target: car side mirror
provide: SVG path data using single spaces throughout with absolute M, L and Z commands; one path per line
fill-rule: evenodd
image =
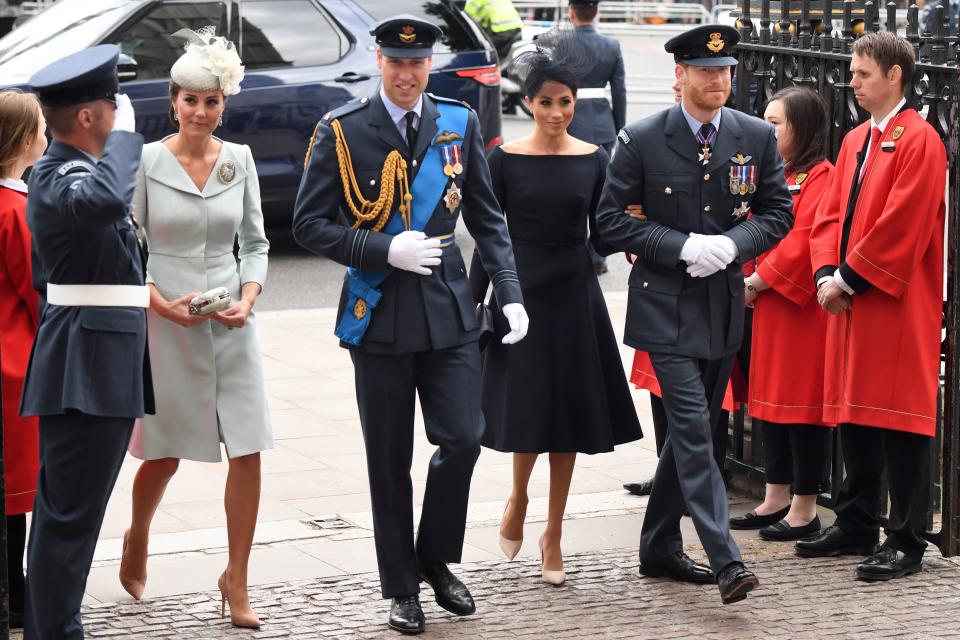
M 134 58 L 124 53 L 120 53 L 118 61 L 118 78 L 120 82 L 135 80 L 138 74 L 138 64 Z

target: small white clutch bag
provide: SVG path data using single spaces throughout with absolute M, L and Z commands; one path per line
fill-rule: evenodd
M 210 290 L 192 299 L 189 304 L 189 313 L 192 315 L 205 315 L 223 310 L 230 306 L 231 302 L 231 295 L 226 287 L 219 287 Z

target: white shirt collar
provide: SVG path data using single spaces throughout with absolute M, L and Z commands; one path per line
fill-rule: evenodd
M 878 124 L 874 118 L 871 118 L 872 126 L 879 128 L 882 134 L 883 133 L 890 122 L 900 111 L 906 103 L 906 99 L 904 96 L 897 104 Z
M 28 189 L 27 185 L 23 180 L 12 178 L 0 178 L 0 187 L 4 187 L 26 194 L 28 193 Z
M 421 94 L 417 102 L 412 109 L 406 109 L 397 105 L 389 99 L 381 84 L 380 91 L 380 96 L 386 109 L 391 118 L 398 127 L 408 111 L 413 111 L 417 117 L 418 122 L 422 113 L 423 98 Z M 404 130 L 405 132 L 405 123 Z
M 688 113 L 682 101 L 680 103 L 682 112 L 694 136 L 696 136 L 699 132 L 703 124 L 698 120 Z M 715 130 L 719 132 L 722 110 L 722 108 L 717 111 L 715 116 L 711 119 L 710 123 L 714 125 Z

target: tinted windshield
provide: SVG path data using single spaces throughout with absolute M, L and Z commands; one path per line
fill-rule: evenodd
M 15 75 L 29 75 L 51 62 L 96 43 L 101 36 L 108 32 L 127 14 L 134 10 L 138 3 L 127 0 L 60 0 L 49 8 L 29 20 L 0 40 L 0 65 L 3 65 L 0 83 Z
M 428 1 L 420 0 L 353 0 L 356 4 L 377 21 L 400 14 L 410 14 L 433 23 L 440 27 L 444 34 L 442 41 L 434 46 L 435 53 L 466 51 L 484 49 L 486 44 L 480 44 L 459 10 L 453 9 L 445 2 L 441 0 Z

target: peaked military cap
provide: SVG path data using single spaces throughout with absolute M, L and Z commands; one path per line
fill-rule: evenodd
M 53 107 L 63 107 L 103 99 L 112 101 L 119 89 L 117 70 L 119 50 L 115 44 L 105 44 L 82 50 L 50 64 L 36 72 L 29 80 L 30 89 L 37 94 L 41 104 Z
M 439 27 L 429 22 L 408 14 L 401 14 L 384 20 L 375 25 L 370 31 L 385 56 L 400 58 L 423 58 L 431 56 L 433 52 L 432 48 L 436 40 L 443 34 Z
M 699 26 L 673 37 L 665 43 L 665 50 L 674 55 L 675 61 L 695 66 L 710 67 L 733 66 L 737 65 L 737 59 L 732 56 L 734 50 L 740 39 L 740 35 L 736 29 L 730 26 L 717 24 Z

